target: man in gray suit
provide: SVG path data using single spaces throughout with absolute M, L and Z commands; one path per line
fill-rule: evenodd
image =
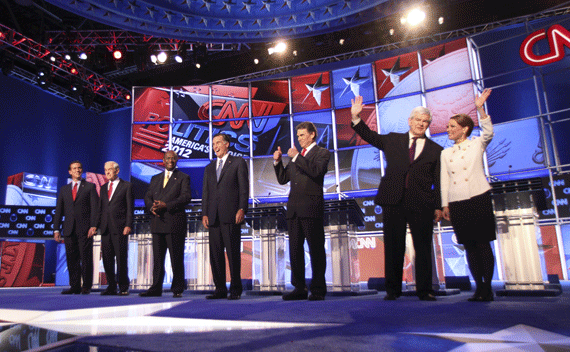
M 326 292 L 326 284 L 325 277 L 326 263 L 324 225 L 324 202 L 323 191 L 324 177 L 328 169 L 330 153 L 327 149 L 319 147 L 316 143 L 317 130 L 312 122 L 302 122 L 296 128 L 298 141 L 302 149 L 301 153 L 293 146 L 288 150 L 287 154 L 291 159 L 287 166 L 283 167 L 281 147 L 274 152 L 274 166 L 278 182 L 284 184 L 291 182 L 286 214 L 289 237 L 289 245 L 291 272 L 291 282 L 295 289 L 291 292 L 283 295 L 283 300 L 299 300 L 303 299 L 316 300 L 324 300 Z M 312 269 L 311 294 L 309 297 L 305 279 L 304 240 L 308 243 Z
M 249 185 L 247 164 L 243 158 L 233 156 L 228 153 L 230 138 L 229 134 L 219 133 L 213 137 L 213 148 L 217 158 L 205 168 L 203 181 L 202 220 L 204 227 L 209 230 L 210 260 L 214 283 L 216 288 L 214 294 L 208 295 L 206 299 L 214 299 L 227 298 L 233 300 L 239 299 L 242 292 L 242 286 L 240 273 L 241 269 L 241 226 L 248 208 Z M 230 273 L 230 295 L 227 296 L 224 247 L 228 257 Z
M 101 232 L 101 245 L 103 262 L 108 284 L 107 289 L 100 294 L 105 295 L 117 295 L 117 282 L 119 287 L 119 294 L 124 296 L 129 294 L 129 283 L 127 263 L 128 255 L 128 236 L 132 230 L 134 205 L 134 197 L 131 183 L 118 178 L 120 169 L 118 164 L 113 161 L 107 161 L 104 166 L 105 174 L 108 182 L 101 187 L 100 194 L 100 215 L 99 228 Z M 115 258 L 117 266 L 117 275 L 115 275 Z

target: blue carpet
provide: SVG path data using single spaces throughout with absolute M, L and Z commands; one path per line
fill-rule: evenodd
M 463 292 L 458 295 L 438 297 L 438 302 L 423 302 L 412 296 L 402 297 L 395 301 L 383 301 L 384 293 L 361 296 L 327 296 L 327 300 L 318 302 L 302 301 L 285 302 L 278 296 L 243 296 L 239 301 L 217 300 L 206 300 L 204 295 L 185 294 L 181 300 L 173 299 L 170 293 L 154 298 L 142 298 L 135 294 L 126 297 L 102 296 L 98 294 L 62 296 L 59 288 L 0 289 L 1 311 L 6 309 L 56 311 L 96 308 L 133 306 L 154 303 L 181 303 L 173 307 L 159 310 L 151 314 L 152 319 L 179 318 L 173 321 L 196 319 L 220 321 L 238 321 L 237 325 L 213 331 L 205 327 L 202 331 L 182 331 L 166 326 L 159 332 L 143 333 L 115 332 L 111 334 L 88 336 L 81 334 L 73 343 L 51 348 L 43 347 L 50 351 L 99 351 L 103 352 L 136 351 L 448 351 L 486 351 L 490 350 L 513 351 L 570 351 L 570 295 L 568 282 L 563 282 L 563 294 L 555 297 L 498 297 L 491 303 L 466 302 L 473 292 Z M 313 323 L 309 326 L 243 329 L 238 326 L 249 322 Z M 18 321 L 5 316 L 0 316 L 13 331 L 24 331 L 23 324 L 9 324 Z M 1 344 L 1 351 L 18 350 L 4 347 L 11 345 Z M 54 331 L 60 331 L 56 323 L 51 323 Z M 61 334 L 62 343 L 71 336 Z

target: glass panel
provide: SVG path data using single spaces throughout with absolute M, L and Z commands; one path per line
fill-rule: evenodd
M 369 144 L 358 136 L 351 126 L 351 115 L 350 108 L 343 109 L 340 109 L 335 111 L 337 138 L 337 149 L 355 146 L 366 145 Z M 378 131 L 375 104 L 368 104 L 363 107 L 363 110 L 360 115 L 361 119 L 366 123 L 369 128 L 374 131 Z
M 406 133 L 409 129 L 408 120 L 411 111 L 416 107 L 422 105 L 421 97 L 419 94 L 407 97 L 379 102 L 377 105 L 377 112 L 380 118 L 380 134 L 386 134 L 392 132 Z
M 362 96 L 365 103 L 374 101 L 373 79 L 372 66 L 369 64 L 336 70 L 332 72 L 333 78 L 333 90 L 335 107 L 351 106 L 351 100 L 356 96 Z
M 291 81 L 292 83 L 292 98 L 293 112 L 300 112 L 324 109 L 330 109 L 331 105 L 330 80 L 330 76 L 329 72 L 323 72 L 303 76 L 293 77 Z
M 377 148 L 371 147 L 365 147 L 363 148 L 340 150 L 338 152 L 339 168 L 340 192 L 344 191 L 368 189 L 376 189 L 380 183 L 381 175 L 380 152 Z
M 418 69 L 418 59 L 416 51 L 398 56 L 376 61 L 375 65 L 377 84 L 378 99 L 390 98 L 411 93 L 420 91 L 420 77 Z
M 462 113 L 470 116 L 476 125 L 478 125 L 475 104 L 475 96 L 473 90 L 473 84 L 470 83 L 433 91 L 426 93 L 426 98 L 427 108 L 432 112 L 432 122 L 429 128 L 431 134 L 435 134 L 445 132 L 450 117 L 456 114 Z M 488 99 L 492 100 L 496 98 L 493 96 Z
M 251 85 L 253 109 L 252 110 L 252 116 L 256 117 L 261 116 L 279 115 L 282 114 L 289 113 L 289 87 L 288 80 L 274 80 L 268 81 L 253 82 Z
M 289 149 L 291 137 L 291 132 L 289 119 L 289 115 L 284 116 L 260 118 L 255 118 L 251 120 L 251 122 L 253 133 L 253 155 L 256 156 L 272 155 L 277 148 L 277 146 L 281 146 L 282 150 L 286 147 Z
M 293 132 L 295 137 L 295 145 L 299 151 L 301 150 L 296 137 L 296 126 L 300 123 L 305 121 L 312 122 L 317 129 L 317 134 L 316 141 L 318 145 L 322 147 L 330 150 L 334 149 L 333 138 L 332 119 L 332 115 L 330 110 L 325 111 L 311 113 L 301 114 L 294 115 L 294 128 Z
M 465 38 L 455 41 L 435 46 L 421 51 L 425 88 L 427 90 L 463 81 L 472 80 L 467 46 Z

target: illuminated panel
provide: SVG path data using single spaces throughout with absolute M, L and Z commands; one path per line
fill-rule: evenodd
M 288 114 L 283 116 L 258 118 L 251 119 L 251 124 L 253 132 L 253 155 L 256 156 L 272 155 L 279 145 L 282 149 L 290 147 L 290 142 L 291 132 Z
M 324 109 L 329 109 L 331 106 L 330 77 L 329 72 L 323 72 L 296 77 L 293 77 L 291 81 L 293 112 L 303 112 Z
M 339 167 L 339 175 L 341 191 L 359 190 L 366 189 L 376 189 L 380 182 L 381 177 L 380 154 L 379 150 L 374 147 L 365 147 L 338 151 Z
M 382 101 L 377 104 L 377 111 L 380 121 L 380 126 L 379 130 L 381 134 L 386 134 L 392 132 L 406 133 L 409 129 L 408 119 L 411 111 L 416 107 L 422 105 L 421 96 L 419 95 L 414 95 L 403 98 Z M 370 123 L 374 122 L 370 116 Z
M 168 145 L 170 114 L 170 92 L 164 89 L 150 88 L 146 88 L 139 92 L 137 89 L 133 109 L 132 148 L 131 160 L 161 160 L 163 156 L 163 149 Z
M 338 70 L 332 72 L 333 82 L 334 105 L 337 108 L 351 105 L 351 100 L 356 96 L 362 96 L 365 103 L 372 102 L 374 101 L 373 78 L 372 66 L 369 64 L 362 65 Z
M 252 117 L 276 115 L 287 113 L 289 113 L 289 86 L 287 80 L 274 80 L 270 81 L 252 82 L 252 102 L 253 104 Z
M 209 142 L 209 122 L 205 121 L 201 122 L 187 122 L 175 123 L 171 125 L 172 133 L 171 150 L 177 153 L 180 159 L 198 159 L 209 158 L 210 143 Z M 218 132 L 215 130 L 214 134 Z
M 337 145 L 338 149 L 349 147 L 364 145 L 369 144 L 361 138 L 351 127 L 351 115 L 350 108 L 346 108 L 344 109 L 340 109 L 335 111 L 337 138 Z M 364 106 L 360 116 L 370 129 L 374 131 L 378 131 L 377 124 L 375 104 L 371 103 Z
M 378 99 L 382 99 L 389 96 L 393 97 L 412 93 L 416 92 L 420 92 L 420 86 L 418 66 L 418 60 L 416 51 L 398 56 L 377 61 L 374 64 L 376 72 Z
M 425 49 L 420 52 L 422 60 L 425 88 L 429 90 L 434 88 L 465 81 L 470 81 L 472 77 L 471 74 L 467 46 L 465 38 L 440 45 Z

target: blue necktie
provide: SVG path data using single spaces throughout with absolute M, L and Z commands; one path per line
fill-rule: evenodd
M 216 169 L 217 181 L 219 181 L 222 168 L 223 163 L 223 159 L 219 159 L 218 163 L 218 167 Z

